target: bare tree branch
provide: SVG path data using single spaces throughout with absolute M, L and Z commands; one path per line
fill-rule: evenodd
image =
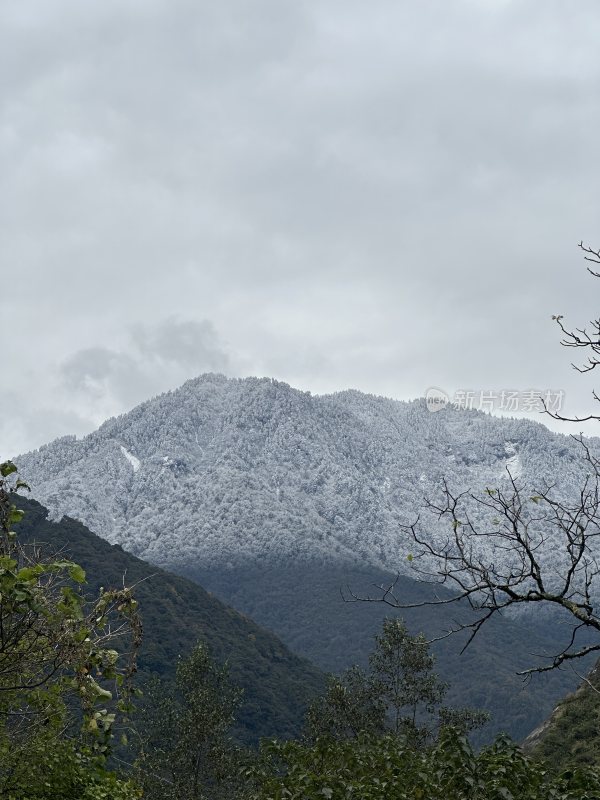
M 438 498 L 426 500 L 424 509 L 411 524 L 402 526 L 418 550 L 411 558 L 411 566 L 419 581 L 446 589 L 421 602 L 405 602 L 397 591 L 398 577 L 388 585 L 382 584 L 375 595 L 360 596 L 347 589 L 345 600 L 354 601 L 381 602 L 398 609 L 461 604 L 473 612 L 469 619 L 454 621 L 450 629 L 431 641 L 442 639 L 461 631 L 468 634 L 462 650 L 466 650 L 489 620 L 507 610 L 537 603 L 566 612 L 574 622 L 569 641 L 551 654 L 538 654 L 537 658 L 545 661 L 519 673 L 526 676 L 555 669 L 566 663 L 600 650 L 600 579 L 600 464 L 583 435 L 571 437 L 580 445 L 588 472 L 576 496 L 567 501 L 558 494 L 555 485 L 542 485 L 532 493 L 507 470 L 508 483 L 503 488 L 489 488 L 477 494 L 472 491 L 455 492 L 443 479 Z M 562 323 L 563 315 L 552 315 L 562 333 L 561 344 L 566 347 L 587 348 L 591 353 L 585 366 L 575 368 L 580 372 L 590 372 L 600 363 L 600 319 L 590 322 L 591 328 L 570 330 Z M 587 262 L 600 265 L 600 251 L 585 246 L 579 245 Z M 597 632 L 597 642 L 582 644 L 576 640 L 581 631 Z M 441 519 L 449 524 L 445 538 L 432 533 Z M 550 411 L 542 399 L 546 413 L 555 419 L 570 419 Z M 578 422 L 600 418 L 600 414 L 570 420 Z M 600 277 L 600 272 L 587 267 L 593 277 Z M 433 524 L 426 524 L 424 513 Z

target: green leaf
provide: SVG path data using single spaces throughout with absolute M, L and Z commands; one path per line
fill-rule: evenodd
M 83 619 L 82 605 L 84 600 L 69 587 L 62 587 L 61 592 L 63 599 L 58 605 L 58 610 L 63 614 L 69 618 L 73 618 L 77 620 Z
M 18 509 L 14 506 L 12 506 L 9 512 L 8 517 L 8 524 L 16 523 L 20 522 L 24 516 L 24 511 Z
M 0 464 L 0 475 L 3 477 L 7 477 L 17 471 L 17 467 L 13 462 L 9 460 Z
M 71 561 L 63 560 L 56 560 L 51 565 L 51 569 L 55 571 L 62 570 L 66 570 L 68 573 L 71 579 L 78 583 L 82 583 L 85 582 L 85 570 L 79 565 Z
M 44 568 L 40 563 L 32 567 L 25 567 L 19 570 L 17 574 L 18 580 L 28 582 L 40 576 L 44 572 Z
M 102 652 L 102 659 L 103 663 L 108 664 L 106 665 L 112 666 L 117 663 L 119 655 L 117 651 L 113 649 L 107 649 Z
M 76 564 L 73 564 L 68 568 L 68 572 L 71 579 L 78 583 L 84 583 L 86 578 L 86 574 L 84 569 L 80 565 Z
M 87 685 L 91 692 L 95 697 L 96 701 L 101 699 L 112 700 L 112 693 L 107 690 L 102 688 L 93 678 L 89 678 L 88 684 Z
M 13 596 L 17 603 L 21 603 L 27 601 L 30 597 L 30 593 L 20 589 L 15 589 Z

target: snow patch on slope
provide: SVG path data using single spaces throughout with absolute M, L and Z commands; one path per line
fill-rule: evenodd
M 120 448 L 122 453 L 131 465 L 135 474 L 139 470 L 141 463 L 139 459 L 128 451 L 125 447 L 121 445 Z
M 507 479 L 509 473 L 513 480 L 520 478 L 523 474 L 523 464 L 520 456 L 517 451 L 514 443 L 510 441 L 506 441 L 504 447 L 506 455 L 509 456 L 505 464 L 500 477 Z
M 505 468 L 503 473 L 503 477 L 507 477 L 508 472 L 513 479 L 517 479 L 521 477 L 523 473 L 523 467 L 522 462 L 519 455 L 515 453 L 515 455 L 508 459 L 505 465 Z

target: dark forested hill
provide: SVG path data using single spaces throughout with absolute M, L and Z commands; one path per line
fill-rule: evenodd
M 324 670 L 337 672 L 354 663 L 365 665 L 384 616 L 400 613 L 413 632 L 424 631 L 429 639 L 441 635 L 459 620 L 473 620 L 467 608 L 454 606 L 426 606 L 396 611 L 381 603 L 344 602 L 339 591 L 348 586 L 360 595 L 377 594 L 373 584 L 389 584 L 397 578 L 396 595 L 406 602 L 417 603 L 431 597 L 431 587 L 404 576 L 399 577 L 371 567 L 332 566 L 315 563 L 272 568 L 235 567 L 224 571 L 190 568 L 188 573 L 230 605 L 243 608 L 255 620 L 280 636 L 292 650 L 307 657 Z M 534 676 L 527 681 L 516 672 L 530 667 L 535 659 L 532 654 L 551 653 L 559 641 L 568 641 L 572 628 L 553 618 L 539 615 L 534 624 L 529 617 L 521 621 L 500 617 L 491 620 L 463 654 L 464 635 L 456 635 L 437 642 L 433 648 L 437 661 L 436 670 L 450 685 L 447 701 L 458 706 L 468 705 L 487 709 L 493 720 L 475 737 L 477 741 L 490 741 L 497 732 L 504 731 L 519 741 L 550 713 L 556 702 L 575 687 L 579 680 L 572 670 L 561 670 Z M 590 669 L 594 656 L 578 666 L 580 671 Z M 447 596 L 442 587 L 437 587 L 438 597 Z
M 178 656 L 187 654 L 197 639 L 205 642 L 216 661 L 229 663 L 232 681 L 244 689 L 243 705 L 238 715 L 237 735 L 245 742 L 256 741 L 259 736 L 291 737 L 299 732 L 307 703 L 323 690 L 324 675 L 308 662 L 292 654 L 280 640 L 241 614 L 226 606 L 195 583 L 152 566 L 98 537 L 80 523 L 68 518 L 58 523 L 47 521 L 47 510 L 34 501 L 20 499 L 19 504 L 27 512 L 18 527 L 22 542 L 38 541 L 51 552 L 62 551 L 85 568 L 87 575 L 87 591 L 93 595 L 99 587 L 120 586 L 124 579 L 128 586 L 140 582 L 134 592 L 140 604 L 144 630 L 144 638 L 139 661 L 141 677 L 148 673 L 170 676 L 174 674 Z

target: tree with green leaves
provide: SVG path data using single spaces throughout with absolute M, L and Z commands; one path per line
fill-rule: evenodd
M 526 757 L 515 744 L 503 737 L 476 755 L 465 737 L 453 728 L 445 728 L 433 747 L 416 750 L 405 737 L 389 734 L 382 736 L 362 735 L 354 739 L 337 740 L 324 736 L 313 742 L 263 742 L 260 760 L 245 771 L 249 800 L 396 800 L 585 800 L 600 797 L 600 772 L 593 770 L 568 770 L 557 776 L 552 775 L 541 765 Z
M 446 693 L 447 687 L 433 670 L 435 660 L 422 633 L 414 636 L 409 633 L 403 620 L 396 618 L 384 620 L 382 634 L 376 637 L 376 646 L 369 660 L 371 671 L 376 683 L 380 688 L 382 699 L 387 705 L 391 728 L 396 734 L 406 730 L 412 738 L 420 739 L 427 736 L 425 718 L 434 714 Z
M 340 740 L 358 737 L 361 733 L 382 734 L 386 728 L 386 706 L 381 695 L 380 688 L 374 679 L 358 666 L 354 665 L 340 676 L 329 676 L 325 697 L 313 701 L 306 714 L 306 733 L 308 738 L 313 739 L 324 736 Z
M 129 588 L 103 591 L 93 602 L 87 603 L 81 589 L 86 574 L 79 565 L 63 558 L 43 556 L 39 547 L 22 547 L 15 530 L 24 513 L 17 508 L 17 492 L 29 488 L 17 475 L 17 468 L 11 461 L 0 464 L 0 795 L 11 800 L 53 798 L 109 797 L 122 798 L 138 797 L 137 789 L 104 769 L 116 721 L 130 710 L 131 681 L 142 630 L 135 601 Z M 113 645 L 119 636 L 129 651 L 123 666 Z
M 385 731 L 404 736 L 416 746 L 424 746 L 441 727 L 450 726 L 464 732 L 480 727 L 489 718 L 485 713 L 470 709 L 450 709 L 441 705 L 448 688 L 434 671 L 435 659 L 423 634 L 411 635 L 401 618 L 384 619 L 382 632 L 375 637 L 376 645 L 369 659 L 369 673 L 356 666 L 347 671 L 339 678 L 330 677 L 326 696 L 312 704 L 307 714 L 307 730 L 309 737 L 327 736 L 339 739 L 356 737 L 360 734 L 380 735 Z
M 139 781 L 143 788 L 145 798 L 160 800 L 201 800 L 214 800 L 232 797 L 237 785 L 239 763 L 241 752 L 228 736 L 241 695 L 241 690 L 230 684 L 227 666 L 219 667 L 211 659 L 205 646 L 198 643 L 187 658 L 180 660 L 177 668 L 175 686 L 170 682 L 156 679 L 145 688 L 143 704 L 139 716 L 138 727 L 141 752 L 136 764 Z

